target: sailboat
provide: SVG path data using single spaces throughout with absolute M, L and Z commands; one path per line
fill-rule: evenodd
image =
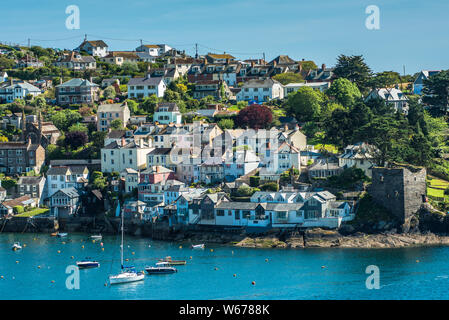
M 140 281 L 144 279 L 144 272 L 136 272 L 135 267 L 133 266 L 124 266 L 124 259 L 123 255 L 124 249 L 124 216 L 122 211 L 121 228 L 121 273 L 114 275 L 110 275 L 109 278 L 110 284 L 117 284 L 133 282 Z

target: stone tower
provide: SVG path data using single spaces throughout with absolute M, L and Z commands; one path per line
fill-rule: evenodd
M 410 222 L 412 217 L 420 208 L 426 197 L 426 169 L 422 167 L 416 167 L 405 165 L 395 165 L 389 168 L 379 167 L 372 168 L 372 183 L 370 187 L 369 192 L 375 202 L 383 206 L 391 212 L 398 220 L 401 225 L 402 232 L 408 232 L 410 228 Z

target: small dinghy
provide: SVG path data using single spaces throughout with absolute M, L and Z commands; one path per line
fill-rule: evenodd
M 79 261 L 76 262 L 77 266 L 81 269 L 96 268 L 100 266 L 100 263 L 97 261 L 87 258 L 85 260 Z
M 203 244 L 198 244 L 196 245 L 192 245 L 192 249 L 204 249 L 205 247 L 205 245 Z
M 184 260 L 171 260 L 173 259 L 169 256 L 165 257 L 166 258 L 158 260 L 161 262 L 167 262 L 167 265 L 171 266 L 180 265 L 185 265 L 186 263 L 186 261 Z
M 102 240 L 102 235 L 92 235 L 91 238 L 93 240 Z
M 67 233 L 58 233 L 57 236 L 61 238 L 64 237 L 65 237 L 69 234 Z
M 152 274 L 167 274 L 176 273 L 177 271 L 177 269 L 173 267 L 167 266 L 157 266 L 155 267 L 145 267 L 146 272 L 151 275 Z
M 14 251 L 21 250 L 22 248 L 22 247 L 19 242 L 15 242 L 12 247 L 13 252 Z

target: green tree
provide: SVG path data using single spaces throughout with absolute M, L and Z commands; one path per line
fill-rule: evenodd
M 345 78 L 356 84 L 360 91 L 365 92 L 368 86 L 372 71 L 366 63 L 362 55 L 358 55 L 348 56 L 342 54 L 337 58 L 337 62 L 336 66 L 334 70 L 334 75 L 338 78 Z
M 222 119 L 218 122 L 218 126 L 223 130 L 228 129 L 233 129 L 234 127 L 234 121 L 231 119 Z
M 376 73 L 374 77 L 371 80 L 371 87 L 374 88 L 382 88 L 391 87 L 402 82 L 400 74 L 396 72 L 390 71 L 385 71 L 377 73 Z
M 83 132 L 87 134 L 88 133 L 88 129 L 85 125 L 80 123 L 77 123 L 72 125 L 68 128 L 68 132 Z
M 291 83 L 301 83 L 305 81 L 303 79 L 301 75 L 302 74 L 290 72 L 285 72 L 287 73 L 281 73 L 276 75 L 271 78 L 278 81 L 283 85 L 285 85 Z
M 445 70 L 431 76 L 429 78 L 424 80 L 424 86 L 422 91 L 423 95 L 423 102 L 430 107 L 430 112 L 435 115 L 441 115 L 446 114 L 449 106 L 449 70 Z
M 114 99 L 116 96 L 116 91 L 114 87 L 113 86 L 109 86 L 107 87 L 106 87 L 103 93 L 105 99 Z
M 110 128 L 114 130 L 120 130 L 124 129 L 123 122 L 121 119 L 114 119 L 110 124 Z
M 140 105 L 141 108 L 146 112 L 150 114 L 153 114 L 156 107 L 159 102 L 159 98 L 154 94 L 144 99 Z
M 304 122 L 311 121 L 316 119 L 320 116 L 322 107 L 325 101 L 325 97 L 324 94 L 317 90 L 315 90 L 309 87 L 301 87 L 296 93 L 290 94 L 287 100 L 287 104 L 291 111 L 296 117 L 299 121 Z
M 326 92 L 327 95 L 333 98 L 342 105 L 347 108 L 353 105 L 357 99 L 361 97 L 361 94 L 357 86 L 346 78 L 339 78 L 334 81 L 330 87 Z

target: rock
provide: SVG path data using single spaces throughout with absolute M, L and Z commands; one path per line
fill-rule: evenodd
M 339 231 L 340 234 L 344 235 L 348 235 L 354 233 L 355 229 L 353 226 L 348 224 L 345 224 L 341 226 L 338 231 Z

